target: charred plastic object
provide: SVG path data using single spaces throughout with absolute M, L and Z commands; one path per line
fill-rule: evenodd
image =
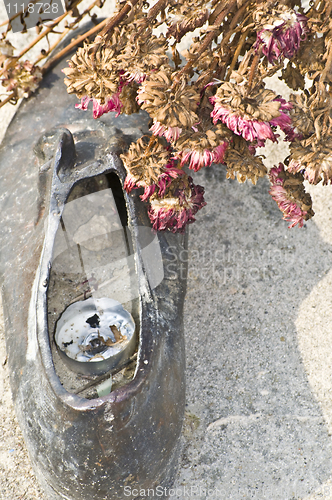
M 76 98 L 65 93 L 61 71 L 65 60 L 46 79 L 37 93 L 23 104 L 9 128 L 0 153 L 0 249 L 1 289 L 4 309 L 7 349 L 13 398 L 17 415 L 36 474 L 49 499 L 88 500 L 140 498 L 139 491 L 159 487 L 159 493 L 171 486 L 177 462 L 179 437 L 183 419 L 185 399 L 184 375 L 185 365 L 182 312 L 185 289 L 185 271 L 179 257 L 186 244 L 186 236 L 169 233 L 153 233 L 139 190 L 126 195 L 123 189 L 125 171 L 117 153 L 146 131 L 148 118 L 144 113 L 115 119 L 110 113 L 98 120 L 75 108 Z

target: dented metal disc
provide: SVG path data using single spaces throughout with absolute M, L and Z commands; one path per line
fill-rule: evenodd
M 67 307 L 58 320 L 55 333 L 55 341 L 59 349 L 60 354 L 69 368 L 77 373 L 98 375 L 108 372 L 126 361 L 134 351 L 136 342 L 135 323 L 130 313 L 124 309 L 121 303 L 109 298 L 102 298 L 98 299 L 91 298 L 76 302 Z

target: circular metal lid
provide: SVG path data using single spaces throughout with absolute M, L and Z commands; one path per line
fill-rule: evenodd
M 83 301 L 76 302 L 67 307 L 60 317 L 56 324 L 55 341 L 66 364 L 75 372 L 86 374 L 98 374 L 105 373 L 127 360 L 134 351 L 136 342 L 135 323 L 130 313 L 124 309 L 121 303 L 109 298 L 102 298 L 98 299 L 90 298 Z

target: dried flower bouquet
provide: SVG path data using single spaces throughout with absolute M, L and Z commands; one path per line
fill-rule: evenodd
M 132 0 L 117 2 L 115 15 L 70 44 L 69 49 L 85 38 L 84 46 L 77 49 L 64 72 L 68 92 L 76 94 L 80 101 L 77 107 L 86 111 L 91 100 L 94 118 L 110 112 L 130 114 L 144 109 L 151 117 L 150 135 L 142 137 L 121 155 L 127 172 L 125 189 L 145 188 L 140 198 L 149 204 L 149 213 L 154 229 L 182 232 L 187 224 L 193 222 L 196 212 L 205 205 L 203 187 L 196 185 L 184 169 L 186 165 L 195 172 L 214 163 L 224 163 L 227 168 L 227 177 L 243 182 L 248 179 L 255 184 L 259 178 L 268 175 L 271 183 L 270 193 L 291 227 L 301 225 L 314 215 L 311 198 L 305 191 L 304 182 L 329 184 L 332 179 L 332 0 L 286 0 L 282 1 L 220 0 L 155 1 Z M 10 31 L 9 23 L 0 43 L 2 83 L 9 94 L 3 102 L 15 102 L 20 96 L 27 96 L 36 89 L 43 75 L 64 52 L 51 56 L 57 42 L 43 52 L 35 63 L 20 60 L 26 50 L 16 57 L 7 36 Z M 290 154 L 268 172 L 263 159 L 256 151 L 270 141 L 277 142 L 281 140 L 288 141 Z M 73 18 L 60 34 L 60 39 L 77 25 L 85 15 L 90 15 L 96 1 L 82 13 L 78 13 L 78 2 L 68 0 L 66 15 Z M 293 92 L 288 101 L 266 86 L 265 79 L 279 71 L 280 77 Z M 58 20 L 41 29 L 35 43 L 54 32 L 59 24 Z M 180 53 L 179 45 L 184 39 L 189 49 Z M 40 68 L 36 64 L 51 53 L 50 59 Z M 92 42 L 87 37 L 99 32 Z

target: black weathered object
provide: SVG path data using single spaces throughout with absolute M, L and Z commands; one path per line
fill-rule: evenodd
M 166 233 L 158 234 L 164 269 L 164 279 L 154 290 L 149 289 L 146 270 L 140 256 L 141 246 L 137 226 L 151 226 L 137 190 L 128 195 L 124 193 L 133 243 L 138 256 L 137 269 L 140 293 L 140 330 L 136 375 L 128 384 L 103 397 L 86 399 L 66 391 L 60 382 L 53 365 L 47 319 L 47 293 L 52 254 L 52 247 L 64 203 L 73 186 L 81 179 L 114 171 L 123 184 L 125 173 L 117 153 L 121 148 L 121 141 L 128 142 L 140 136 L 149 119 L 144 113 L 115 119 L 110 113 L 97 120 L 93 120 L 91 111 L 85 112 L 75 109 L 76 98 L 66 93 L 61 70 L 65 65 L 64 61 L 48 75 L 39 91 L 22 105 L 8 129 L 0 154 L 0 249 L 1 287 L 4 311 L 9 370 L 14 404 L 35 471 L 47 494 L 47 499 L 89 500 L 139 498 L 139 489 L 171 486 L 177 460 L 177 451 L 185 404 L 184 370 L 185 366 L 182 312 L 185 289 L 184 266 L 177 257 L 185 246 L 185 236 Z M 44 224 L 50 213 L 55 213 L 53 223 Z

